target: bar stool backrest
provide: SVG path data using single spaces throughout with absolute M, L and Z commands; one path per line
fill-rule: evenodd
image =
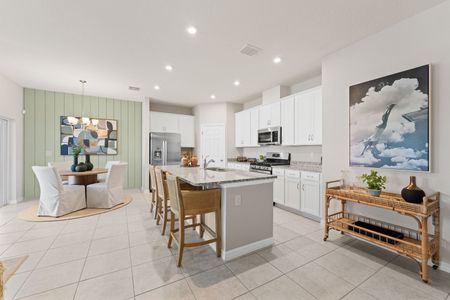
M 155 166 L 151 165 L 150 164 L 149 169 L 151 184 L 151 188 L 153 191 L 157 191 L 157 183 L 155 170 Z
M 168 193 L 168 197 L 170 201 L 171 205 L 171 209 L 174 213 L 179 215 L 181 213 L 179 212 L 184 212 L 183 202 L 182 197 L 179 179 L 175 176 L 171 174 L 166 174 L 166 180 Z
M 156 167 L 155 170 L 156 175 L 157 191 L 157 195 L 161 198 L 159 199 L 166 200 L 167 198 L 167 187 L 165 183 L 164 184 L 165 178 L 165 173 L 158 167 Z

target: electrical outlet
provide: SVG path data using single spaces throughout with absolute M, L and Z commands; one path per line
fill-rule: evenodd
M 235 206 L 241 206 L 242 202 L 242 200 L 241 195 L 236 195 L 235 198 Z

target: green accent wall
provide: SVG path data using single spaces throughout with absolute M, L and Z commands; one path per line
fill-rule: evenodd
M 118 120 L 118 155 L 91 156 L 91 160 L 95 167 L 104 167 L 107 161 L 115 161 L 119 160 L 128 163 L 128 170 L 126 175 L 125 184 L 127 188 L 141 188 L 142 177 L 142 103 L 138 102 L 107 98 L 63 93 L 25 88 L 24 93 L 25 120 L 24 129 L 24 194 L 26 199 L 31 199 L 39 197 L 39 185 L 31 169 L 33 165 L 43 166 L 52 161 L 72 161 L 72 156 L 60 156 L 60 129 L 59 124 L 60 116 L 83 116 L 95 118 L 106 118 Z M 80 161 L 84 161 L 84 157 L 81 157 Z

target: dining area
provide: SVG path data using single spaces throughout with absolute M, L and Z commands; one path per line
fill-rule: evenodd
M 126 195 L 123 188 L 125 175 L 127 170 L 127 163 L 116 161 L 109 161 L 104 167 L 78 172 L 71 170 L 72 163 L 69 161 L 63 161 L 59 162 L 49 162 L 47 166 L 33 166 L 32 169 L 39 184 L 40 193 L 38 205 L 30 207 L 19 213 L 19 217 L 25 220 L 32 221 L 51 221 L 64 220 L 89 216 L 100 213 L 119 208 L 131 201 L 130 197 Z

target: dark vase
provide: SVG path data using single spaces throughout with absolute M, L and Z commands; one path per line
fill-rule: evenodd
M 425 192 L 416 185 L 416 177 L 414 176 L 410 176 L 410 184 L 402 190 L 401 194 L 403 199 L 407 202 L 414 203 L 422 203 L 423 201 L 423 197 L 425 196 Z
M 86 159 L 85 164 L 87 168 L 87 172 L 88 171 L 92 170 L 94 166 L 93 165 L 90 160 L 90 155 L 88 154 L 86 154 Z
M 75 172 L 76 170 L 76 168 L 78 164 L 78 156 L 73 156 L 73 164 L 71 166 L 71 168 L 70 168 L 72 172 Z
M 82 163 L 80 163 L 76 166 L 75 171 L 78 172 L 83 172 L 87 171 L 87 167 L 86 164 Z

